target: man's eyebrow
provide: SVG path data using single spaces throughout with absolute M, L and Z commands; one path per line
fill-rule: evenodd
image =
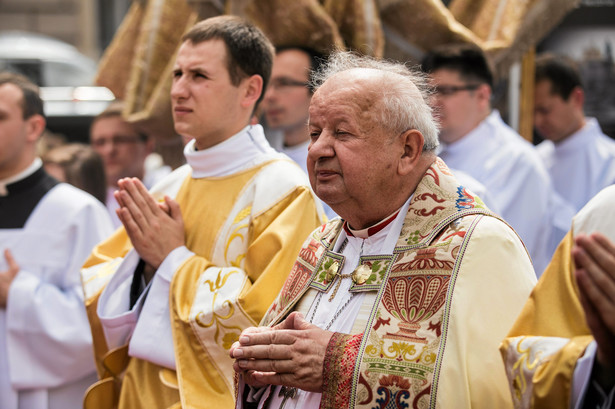
M 210 75 L 208 71 L 204 68 L 200 67 L 195 67 L 191 68 L 186 70 L 186 71 L 193 74 L 202 74 L 208 76 Z
M 208 76 L 209 76 L 209 72 L 205 69 L 200 67 L 196 67 L 188 69 L 185 69 L 185 70 L 180 67 L 174 67 L 173 71 L 174 73 L 179 72 L 184 72 L 194 74 L 202 74 Z

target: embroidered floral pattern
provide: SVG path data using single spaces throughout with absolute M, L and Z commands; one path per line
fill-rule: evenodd
M 327 291 L 330 286 L 343 267 L 344 257 L 334 253 L 327 252 L 321 259 L 321 261 L 318 266 L 314 279 L 310 286 L 321 291 Z

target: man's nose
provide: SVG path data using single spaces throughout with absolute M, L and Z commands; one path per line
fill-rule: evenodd
M 335 155 L 334 146 L 333 148 L 334 137 L 331 132 L 327 131 L 322 131 L 318 137 L 312 140 L 308 148 L 308 155 L 315 161 L 323 157 L 331 157 Z
M 172 99 L 176 99 L 185 98 L 188 96 L 188 88 L 182 76 L 180 78 L 176 80 L 172 83 L 171 90 L 170 94 Z

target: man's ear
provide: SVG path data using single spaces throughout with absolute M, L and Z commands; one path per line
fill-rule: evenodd
M 400 136 L 401 142 L 403 146 L 403 152 L 398 165 L 398 173 L 401 175 L 407 175 L 416 167 L 423 152 L 424 138 L 420 131 L 414 129 L 403 132 Z
M 28 141 L 32 142 L 36 142 L 42 134 L 45 129 L 46 123 L 45 118 L 41 115 L 35 114 L 26 120 L 27 126 L 27 135 Z
M 486 84 L 480 84 L 478 88 L 474 91 L 476 94 L 480 102 L 481 106 L 489 106 L 491 102 L 491 97 L 492 91 L 490 86 Z
M 263 78 L 259 75 L 255 74 L 248 78 L 243 80 L 242 86 L 243 97 L 241 102 L 241 106 L 247 108 L 256 104 L 256 102 L 260 97 L 263 90 Z
M 583 110 L 585 95 L 584 97 L 584 92 L 582 88 L 580 87 L 575 87 L 571 92 L 571 93 L 568 100 L 574 104 L 574 106 L 582 110 Z

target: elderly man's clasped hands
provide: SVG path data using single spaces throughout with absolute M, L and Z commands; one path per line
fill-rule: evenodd
M 274 327 L 251 327 L 242 332 L 238 341 L 233 344 L 230 350 L 230 356 L 235 359 L 234 367 L 235 371 L 242 374 L 246 383 L 254 387 L 261 387 L 267 385 L 283 385 L 300 388 L 307 391 L 322 392 L 323 368 L 323 363 L 327 346 L 333 333 L 319 328 L 305 320 L 301 313 L 293 312 L 282 322 Z

